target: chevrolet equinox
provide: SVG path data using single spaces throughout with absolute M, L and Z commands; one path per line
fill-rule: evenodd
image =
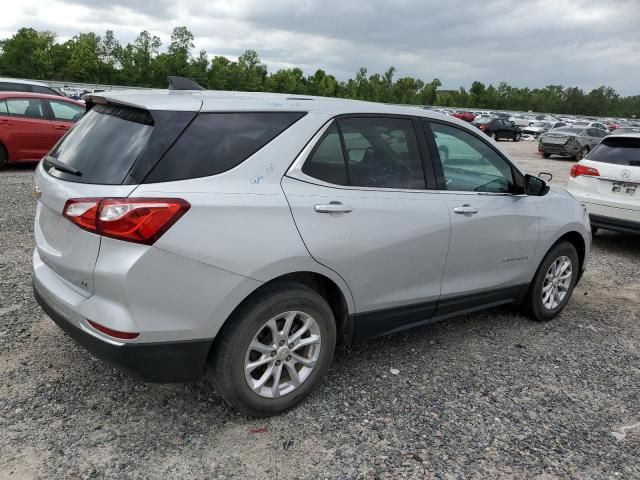
M 525 174 L 492 140 L 468 123 L 427 110 L 340 99 L 277 94 L 206 91 L 185 79 L 176 79 L 173 90 L 100 92 L 87 97 L 87 113 L 40 162 L 35 174 L 37 201 L 33 263 L 34 293 L 46 313 L 84 348 L 121 369 L 151 382 L 179 382 L 195 380 L 206 374 L 221 397 L 243 414 L 266 417 L 292 407 L 309 394 L 327 371 L 336 347 L 473 311 L 505 304 L 518 304 L 525 315 L 540 322 L 552 319 L 564 308 L 588 261 L 591 239 L 589 220 L 584 207 L 564 190 L 548 186 L 542 179 Z

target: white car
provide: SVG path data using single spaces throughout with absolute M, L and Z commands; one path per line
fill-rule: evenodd
M 584 158 L 572 167 L 568 190 L 574 197 L 587 206 L 594 235 L 599 228 L 627 233 L 640 233 L 640 134 L 625 134 L 606 137 Z
M 588 128 L 598 128 L 607 132 L 611 130 L 601 122 L 588 121 L 586 120 L 580 120 L 573 123 L 573 126 L 577 127 Z
M 541 134 L 553 129 L 562 127 L 568 125 L 564 122 L 546 121 L 536 121 L 523 129 L 523 134 L 531 135 L 537 137 Z
M 527 127 L 531 125 L 536 121 L 531 118 L 531 117 L 521 115 L 517 115 L 509 118 L 509 121 L 513 122 L 516 126 L 521 127 Z

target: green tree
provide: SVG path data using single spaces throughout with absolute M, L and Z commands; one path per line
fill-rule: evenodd
M 44 79 L 51 78 L 54 72 L 54 63 L 51 56 L 56 35 L 47 31 L 39 32 L 32 28 L 21 28 L 13 37 L 0 41 L 0 74 L 5 76 Z

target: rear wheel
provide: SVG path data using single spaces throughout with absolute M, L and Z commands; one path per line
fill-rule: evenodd
M 519 142 L 521 138 L 521 132 L 520 134 L 519 132 L 515 134 L 514 140 L 515 142 Z
M 587 154 L 589 152 L 589 148 L 588 147 L 584 147 L 580 149 L 576 155 L 576 160 L 579 161 L 583 159 Z
M 498 141 L 498 137 L 496 133 L 497 132 L 491 132 L 490 136 L 493 140 L 497 142 Z
M 551 157 L 551 154 L 543 151 L 542 154 L 543 158 L 547 159 Z
M 560 242 L 549 251 L 541 263 L 530 286 L 522 306 L 523 313 L 534 320 L 539 321 L 547 321 L 553 319 L 562 311 L 569 299 L 577 281 L 579 269 L 579 262 L 577 252 L 574 246 L 567 242 Z
M 260 417 L 274 415 L 294 406 L 305 398 L 319 382 L 329 367 L 335 349 L 336 331 L 334 316 L 327 302 L 315 291 L 301 284 L 290 282 L 282 282 L 268 286 L 251 298 L 232 315 L 217 341 L 209 363 L 208 374 L 217 392 L 232 406 L 245 415 Z

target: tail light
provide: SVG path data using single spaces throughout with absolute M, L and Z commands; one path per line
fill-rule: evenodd
M 582 175 L 591 176 L 600 176 L 599 172 L 597 169 L 579 164 L 576 164 L 571 167 L 570 176 L 574 178 Z
M 484 129 L 488 128 L 488 126 L 483 124 L 484 125 L 480 125 L 479 128 L 482 130 L 486 130 Z
M 125 241 L 149 245 L 156 241 L 189 210 L 190 204 L 183 199 L 160 198 L 84 198 L 80 199 L 71 199 L 66 202 L 62 215 L 81 228 L 96 234 Z

